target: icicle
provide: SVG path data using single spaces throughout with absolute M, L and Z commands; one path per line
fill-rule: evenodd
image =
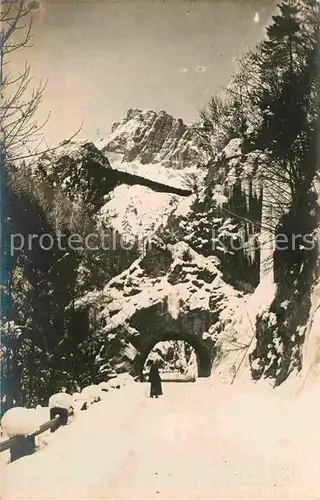
M 262 205 L 262 211 L 261 224 L 262 226 L 260 246 L 261 250 L 260 271 L 260 280 L 266 277 L 273 282 L 273 266 L 274 236 L 274 232 L 273 228 L 275 228 L 279 218 L 277 212 L 276 207 L 277 203 L 273 194 L 273 185 L 267 181 L 265 181 L 264 185 Z
M 244 193 L 246 205 L 247 211 L 249 211 L 250 199 L 250 181 L 249 179 L 245 179 L 241 181 L 241 191 L 243 195 Z
M 251 236 L 250 234 L 250 255 L 251 263 L 253 264 L 255 263 L 256 251 L 256 238 L 254 234 L 254 232 Z
M 260 200 L 262 192 L 262 184 L 260 180 L 255 178 L 252 181 L 252 196 Z

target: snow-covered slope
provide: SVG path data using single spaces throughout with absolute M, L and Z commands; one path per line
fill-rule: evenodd
M 169 214 L 179 203 L 179 197 L 165 193 L 155 193 L 149 188 L 142 186 L 132 186 L 122 185 L 115 188 L 110 195 L 110 200 L 101 208 L 101 219 L 106 218 L 111 223 L 112 227 L 122 235 L 124 241 L 129 242 L 135 239 L 143 239 L 150 233 L 154 232 L 161 224 L 165 223 Z
M 157 230 L 159 226 L 165 225 L 170 214 L 174 211 L 178 213 L 182 212 L 186 214 L 190 210 L 190 206 L 194 200 L 194 194 L 186 198 L 168 193 L 158 193 L 147 187 L 138 185 L 130 186 L 122 184 L 114 189 L 107 198 L 105 203 L 100 212 L 101 219 L 107 219 L 112 225 L 115 230 L 118 230 L 126 241 L 135 238 L 143 238 Z M 133 173 L 145 178 L 175 187 L 184 189 L 189 188 L 188 183 L 188 176 L 195 176 L 199 185 L 202 185 L 207 172 L 205 169 L 198 169 L 195 167 L 190 167 L 185 170 L 183 174 L 173 169 L 167 168 L 160 164 L 148 165 L 143 165 L 137 162 L 129 163 L 128 162 L 122 163 L 113 162 L 111 157 L 108 155 L 112 167 L 126 172 Z

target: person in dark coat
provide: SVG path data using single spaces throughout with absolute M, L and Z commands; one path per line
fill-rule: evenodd
M 149 380 L 151 384 L 150 391 L 150 397 L 153 398 L 153 397 L 158 398 L 158 396 L 163 394 L 162 389 L 161 378 L 159 373 L 158 368 L 156 363 L 152 363 L 151 366 L 149 374 Z

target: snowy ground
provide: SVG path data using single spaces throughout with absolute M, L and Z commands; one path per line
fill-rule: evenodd
M 143 384 L 109 393 L 105 399 L 79 414 L 74 422 L 49 436 L 47 445 L 35 454 L 3 467 L 2 498 L 37 499 L 59 498 L 70 499 L 149 499 L 154 498 L 171 499 L 263 499 L 319 499 L 320 457 L 320 438 L 319 434 L 320 408 L 319 386 L 307 389 L 295 396 L 282 389 L 274 390 L 263 384 L 246 386 L 230 385 L 215 386 L 204 380 L 200 380 L 193 384 L 164 384 L 164 396 L 154 401 L 147 397 L 148 385 Z

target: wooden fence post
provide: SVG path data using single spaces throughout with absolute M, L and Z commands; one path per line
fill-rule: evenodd
M 12 462 L 24 456 L 33 454 L 35 450 L 35 438 L 33 435 L 27 436 L 23 436 L 18 435 L 20 436 L 16 436 L 14 441 L 10 449 L 11 462 Z
M 68 410 L 64 408 L 55 407 L 50 409 L 50 420 L 54 419 L 57 416 L 59 416 L 59 421 L 58 419 L 56 425 L 52 426 L 50 432 L 54 432 L 62 425 L 66 425 L 68 421 Z

